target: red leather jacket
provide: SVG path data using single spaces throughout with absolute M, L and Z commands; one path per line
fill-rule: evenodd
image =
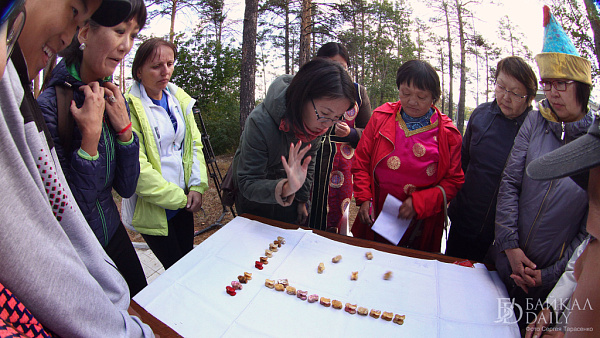
M 454 198 L 464 182 L 464 175 L 461 165 L 461 153 L 462 137 L 450 118 L 443 114 L 434 106 L 440 125 L 438 129 L 439 159 L 436 183 L 428 188 L 415 191 L 412 195 L 414 208 L 417 220 L 423 220 L 422 227 L 422 233 L 414 243 L 414 248 L 427 251 L 439 251 L 443 227 L 443 193 L 436 185 L 442 186 L 446 192 L 447 202 Z M 377 164 L 394 150 L 395 145 L 396 125 L 395 118 L 396 114 L 401 108 L 401 101 L 391 103 L 387 103 L 375 109 L 356 150 L 352 170 L 354 178 L 354 196 L 358 206 L 367 201 L 372 201 L 376 195 L 374 180 L 374 172 Z M 374 239 L 374 232 L 357 217 L 352 229 L 354 236 L 367 239 Z M 412 227 L 407 230 L 405 237 L 412 231 Z

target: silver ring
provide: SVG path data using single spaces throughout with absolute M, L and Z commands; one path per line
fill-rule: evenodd
M 111 96 L 107 98 L 109 102 L 114 103 L 117 101 L 115 96 Z

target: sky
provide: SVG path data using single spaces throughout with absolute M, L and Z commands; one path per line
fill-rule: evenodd
M 493 41 L 497 43 L 501 43 L 498 37 L 498 22 L 504 15 L 508 15 L 512 24 L 523 34 L 524 43 L 534 55 L 541 52 L 543 40 L 543 5 L 550 1 L 544 0 L 496 0 L 497 4 L 491 4 L 489 0 L 480 0 L 481 4 L 469 7 L 475 14 L 472 23 L 478 33 L 482 35 L 484 39 Z M 230 27 L 240 27 L 233 29 L 233 35 L 236 40 L 241 42 L 241 34 L 244 11 L 244 1 L 238 0 L 225 0 L 225 7 Z M 146 35 L 153 34 L 159 36 L 168 35 L 169 25 L 168 21 L 163 19 L 152 21 L 142 33 Z M 427 22 L 432 13 L 431 9 L 427 8 L 420 0 L 407 0 L 413 9 L 413 19 L 418 18 Z M 195 25 L 192 17 L 179 17 L 175 27 L 177 31 L 189 30 Z M 273 79 L 278 75 L 284 73 L 283 69 L 273 69 L 269 76 Z M 473 95 L 467 96 L 467 105 L 472 107 L 476 105 Z M 257 88 L 257 99 L 261 98 L 264 88 Z M 444 35 L 445 28 L 440 27 L 439 35 Z M 532 62 L 532 67 L 537 74 L 537 66 Z M 332 2 L 337 0 L 320 0 L 322 1 Z M 257 81 L 257 87 L 264 81 Z M 458 100 L 458 93 L 454 99 Z M 458 55 L 454 59 L 458 61 Z M 313 0 L 314 4 L 318 1 Z

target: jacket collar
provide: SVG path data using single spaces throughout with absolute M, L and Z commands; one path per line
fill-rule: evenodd
M 382 113 L 386 115 L 386 122 L 383 123 L 380 130 L 381 134 L 394 142 L 395 138 L 396 123 L 387 123 L 388 119 L 393 119 L 395 122 L 395 116 L 397 112 L 399 112 L 402 106 L 400 101 L 395 102 L 388 102 L 377 108 L 373 111 L 378 113 Z M 441 113 L 437 107 L 433 106 L 436 115 L 437 114 L 439 123 L 438 128 L 446 128 L 450 127 L 455 129 L 458 131 L 451 121 L 451 119 L 444 114 Z
M 270 86 L 264 101 L 262 103 L 264 107 L 269 115 L 278 126 L 285 114 L 286 108 L 286 95 L 287 89 L 293 78 L 293 76 L 289 75 L 283 75 L 274 80 Z
M 540 114 L 547 123 L 548 127 L 555 135 L 559 139 L 563 139 L 562 136 L 564 130 L 564 140 L 568 142 L 585 134 L 590 125 L 592 120 L 592 116 L 590 111 L 586 114 L 579 121 L 565 123 L 557 121 L 556 116 L 546 99 L 545 99 L 538 103 L 538 106 Z

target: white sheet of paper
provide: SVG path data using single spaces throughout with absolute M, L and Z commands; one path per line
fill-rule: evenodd
M 398 218 L 398 212 L 402 202 L 393 196 L 388 194 L 385 201 L 381 212 L 372 227 L 373 232 L 374 231 L 392 243 L 397 245 L 406 231 L 412 220 L 413 219 L 406 219 L 408 220 Z

